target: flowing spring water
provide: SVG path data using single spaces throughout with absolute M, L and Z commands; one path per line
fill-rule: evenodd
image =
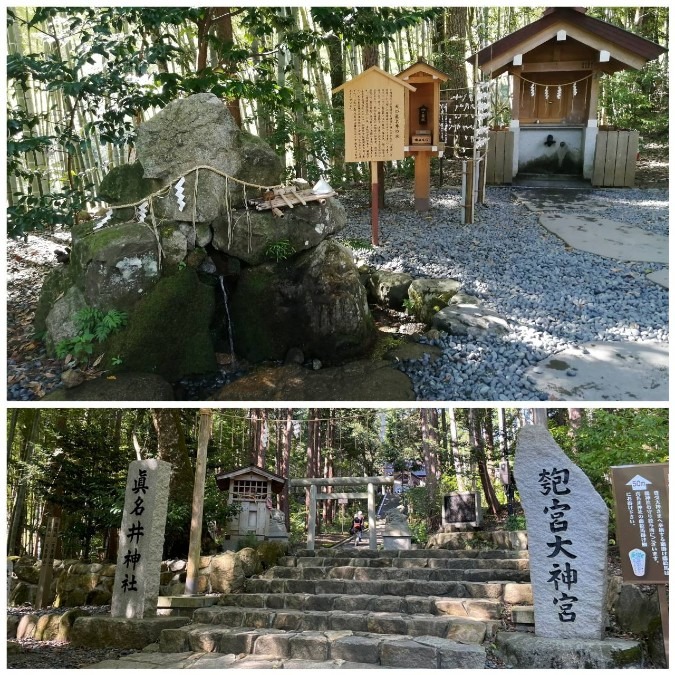
M 224 278 L 221 274 L 219 278 L 220 284 L 222 291 L 228 327 L 228 335 L 231 358 L 231 366 L 233 370 L 236 364 L 236 360 L 233 342 L 233 337 L 232 324 L 229 307 L 228 298 L 224 283 Z

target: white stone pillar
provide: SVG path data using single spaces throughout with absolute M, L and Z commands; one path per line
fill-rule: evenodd
M 112 598 L 111 617 L 137 618 L 156 616 L 160 576 L 168 502 L 171 464 L 157 459 L 130 462 L 119 543 L 119 550 Z
M 607 577 L 608 508 L 587 477 L 562 451 L 546 428 L 539 424 L 525 425 L 518 433 L 514 472 L 527 522 L 530 574 L 534 600 L 535 635 L 539 637 L 560 638 L 603 639 L 605 629 Z

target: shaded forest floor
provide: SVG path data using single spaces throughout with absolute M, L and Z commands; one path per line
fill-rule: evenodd
M 57 264 L 54 252 L 68 244 L 69 233 L 61 231 L 29 235 L 26 240 L 9 240 L 7 244 L 7 340 L 8 356 L 7 367 L 8 401 L 38 400 L 61 383 L 61 365 L 59 361 L 48 357 L 42 341 L 34 334 L 33 319 L 39 297 L 39 293 L 46 276 Z M 668 145 L 664 142 L 644 141 L 641 148 L 636 174 L 636 188 L 648 189 L 669 187 Z M 461 185 L 461 162 L 447 160 L 443 166 L 443 186 Z M 366 207 L 370 198 L 370 186 L 364 182 L 339 190 L 354 197 Z M 412 181 L 411 177 L 387 176 L 386 189 L 397 188 L 412 190 Z M 437 169 L 432 178 L 432 188 L 439 185 L 440 179 Z

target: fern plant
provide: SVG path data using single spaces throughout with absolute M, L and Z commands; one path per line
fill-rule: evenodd
M 296 253 L 296 250 L 289 240 L 285 239 L 270 243 L 265 250 L 265 254 L 269 259 L 273 259 L 277 262 L 284 260 Z
M 90 356 L 94 349 L 94 342 L 102 343 L 113 333 L 122 328 L 127 323 L 127 313 L 112 309 L 104 313 L 101 309 L 86 307 L 76 313 L 74 319 L 78 332 L 74 337 L 65 339 L 59 342 L 56 347 L 56 355 L 62 359 L 70 355 L 76 359 Z

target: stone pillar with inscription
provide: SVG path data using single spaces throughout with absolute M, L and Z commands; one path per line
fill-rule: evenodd
M 119 548 L 112 600 L 111 615 L 115 617 L 136 618 L 156 616 L 157 600 L 160 582 L 160 568 L 162 557 L 168 502 L 171 464 L 157 459 L 130 462 L 119 543 Z
M 562 451 L 544 425 L 530 425 L 522 428 L 518 434 L 514 472 L 527 522 L 531 577 L 535 614 L 535 633 L 536 637 L 563 638 L 604 639 L 607 578 L 608 508 L 587 477 Z

